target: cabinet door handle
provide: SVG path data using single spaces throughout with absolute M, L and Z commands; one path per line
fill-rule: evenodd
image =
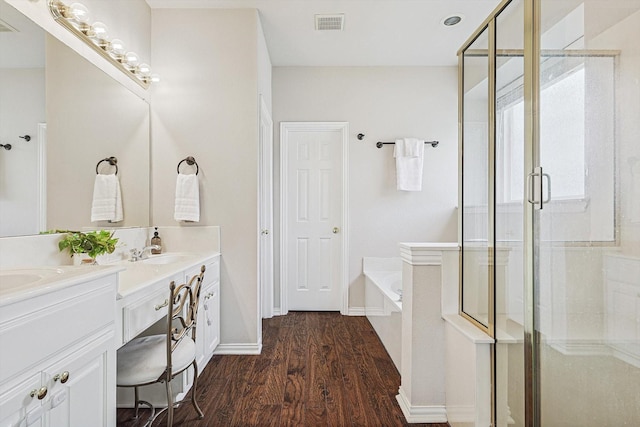
M 155 305 L 154 309 L 157 311 L 158 311 L 162 308 L 168 306 L 169 302 L 168 299 L 164 299 L 166 300 L 161 304 Z
M 35 389 L 30 392 L 30 395 L 32 398 L 37 396 L 38 399 L 41 400 L 47 395 L 47 388 L 44 386 L 39 389 Z
M 67 382 L 69 378 L 69 372 L 67 371 L 65 371 L 59 374 L 56 374 L 53 378 L 54 381 L 58 381 L 58 380 L 63 384 Z

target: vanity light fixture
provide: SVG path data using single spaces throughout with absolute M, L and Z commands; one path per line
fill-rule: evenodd
M 62 25 L 127 75 L 146 90 L 152 82 L 159 82 L 159 78 L 156 74 L 152 74 L 149 65 L 142 63 L 136 53 L 127 51 L 124 43 L 119 39 L 110 37 L 108 27 L 103 23 L 98 21 L 91 23 L 91 15 L 87 7 L 80 3 L 75 2 L 68 5 L 60 0 L 48 0 L 49 9 L 55 21 Z

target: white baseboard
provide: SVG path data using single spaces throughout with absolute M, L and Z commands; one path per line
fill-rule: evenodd
M 365 316 L 365 308 L 363 307 L 349 307 L 349 310 L 347 314 L 349 316 Z M 273 316 L 279 316 L 283 315 L 280 309 L 281 308 L 274 308 L 273 312 Z
M 448 422 L 447 417 L 447 412 L 445 406 L 412 406 L 401 387 L 400 386 L 399 393 L 396 398 L 408 423 L 443 423 Z
M 366 307 L 349 307 L 347 316 L 364 316 L 366 315 L 365 308 Z
M 260 355 L 262 348 L 262 343 L 251 343 L 247 344 L 241 343 L 239 344 L 219 344 L 213 353 L 216 355 Z
M 390 316 L 390 313 L 386 312 L 385 312 L 384 308 L 380 308 L 378 307 L 374 308 L 370 307 L 365 309 L 365 315 L 368 317 L 373 317 Z

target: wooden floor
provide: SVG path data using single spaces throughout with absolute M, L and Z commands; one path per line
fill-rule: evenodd
M 197 400 L 205 415 L 204 420 L 198 420 L 194 408 L 189 404 L 182 404 L 175 412 L 174 426 L 368 426 L 418 426 L 447 427 L 448 424 L 407 424 L 395 397 L 400 383 L 399 374 L 366 317 L 350 317 L 331 312 L 291 312 L 287 315 L 263 320 L 263 350 L 260 356 L 215 356 L 199 377 Z M 118 410 L 118 426 L 131 427 L 138 425 L 130 420 L 132 410 Z M 164 415 L 153 426 L 164 426 L 167 420 Z

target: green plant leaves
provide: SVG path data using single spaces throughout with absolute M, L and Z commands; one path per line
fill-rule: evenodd
M 113 253 L 119 238 L 113 238 L 113 233 L 105 230 L 84 232 L 65 230 L 55 230 L 56 233 L 66 233 L 62 240 L 58 243 L 59 251 L 69 250 L 71 256 L 75 253 L 86 253 L 92 258 L 107 253 Z

